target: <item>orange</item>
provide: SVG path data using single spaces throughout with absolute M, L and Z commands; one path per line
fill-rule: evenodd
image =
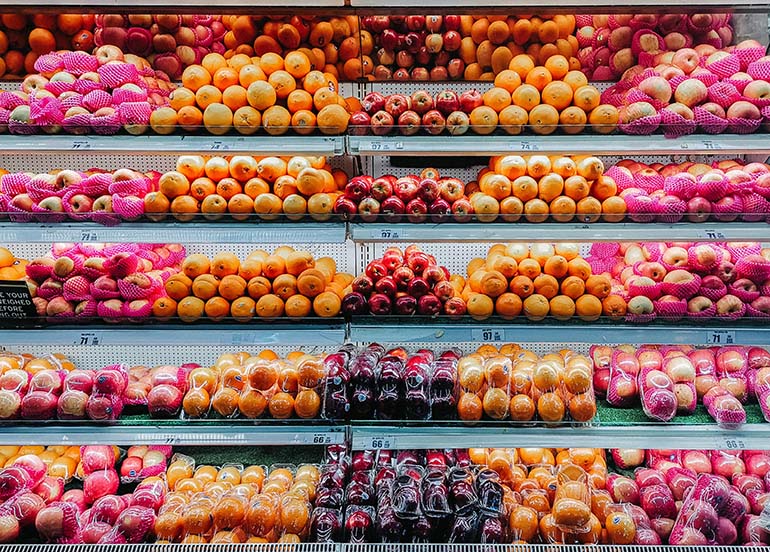
M 630 515 L 624 513 L 617 512 L 611 513 L 607 516 L 605 525 L 612 544 L 624 545 L 633 543 L 636 533 L 636 526 Z
M 496 111 L 492 107 L 486 106 L 481 106 L 473 109 L 470 115 L 470 121 L 472 130 L 478 134 L 486 135 L 487 134 L 491 134 L 496 129 L 499 119 Z
M 239 396 L 238 391 L 230 387 L 223 387 L 212 396 L 211 407 L 220 415 L 226 417 L 233 416 L 237 411 Z
M 295 113 L 301 110 L 313 110 L 313 96 L 305 90 L 297 89 L 291 92 L 286 99 L 287 107 L 291 113 Z
M 511 61 L 509 65 L 509 69 L 513 70 L 519 75 L 520 79 L 525 79 L 527 75 L 535 66 L 534 62 L 530 56 L 526 54 L 517 54 Z M 514 31 L 514 38 L 517 44 L 524 44 L 516 40 L 516 31 Z M 516 22 L 519 25 L 524 20 L 520 20 Z
M 540 396 L 537 403 L 538 414 L 543 421 L 550 422 L 560 421 L 563 420 L 565 413 L 565 406 L 564 402 L 558 394 L 554 392 L 547 392 Z
M 170 93 L 169 98 L 169 104 L 174 110 L 179 111 L 182 107 L 195 105 L 195 92 L 185 86 L 183 87 L 177 88 Z M 203 83 L 202 85 L 207 83 Z
M 551 73 L 544 66 L 538 66 L 529 71 L 525 79 L 525 83 L 534 86 L 538 91 L 542 91 L 548 83 L 550 83 L 553 79 Z
M 522 108 L 528 112 L 540 104 L 540 91 L 534 86 L 530 84 L 525 84 L 520 86 L 513 92 L 512 97 L 513 104 Z
M 516 394 L 511 398 L 509 406 L 509 413 L 512 420 L 517 421 L 529 421 L 533 419 L 536 411 L 535 403 L 529 395 L 521 394 Z
M 190 65 L 182 72 L 182 82 L 183 86 L 193 92 L 195 92 L 202 86 L 210 84 L 212 80 L 211 74 L 201 65 Z
M 571 88 L 575 91 L 584 86 L 588 85 L 588 79 L 582 71 L 576 70 L 570 70 L 562 79 L 565 83 L 569 84 Z
M 282 70 L 277 70 L 269 75 L 268 79 L 268 83 L 274 88 L 277 98 L 282 99 L 286 99 L 291 92 L 296 89 L 296 81 L 292 75 L 286 71 Z
M 533 131 L 537 134 L 551 134 L 556 130 L 559 120 L 559 113 L 557 109 L 551 105 L 544 104 L 533 107 L 529 114 L 529 123 Z
M 328 291 L 318 294 L 313 300 L 313 310 L 315 314 L 321 317 L 333 317 L 338 315 L 341 309 L 341 298 L 335 293 Z
M 573 91 L 569 85 L 561 81 L 552 81 L 545 86 L 542 90 L 541 97 L 543 102 L 554 107 L 560 111 L 568 107 L 572 103 L 573 95 Z
M 212 82 L 213 85 L 223 92 L 229 87 L 232 86 L 239 85 L 239 76 L 238 71 L 230 67 L 221 67 L 213 73 Z
M 247 88 L 253 83 L 259 81 L 267 81 L 267 76 L 258 65 L 250 64 L 240 68 L 239 73 L 239 84 L 245 88 Z
M 206 128 L 211 134 L 220 135 L 226 134 L 232 127 L 233 117 L 233 113 L 231 109 L 225 105 L 220 103 L 211 103 L 206 108 L 203 115 L 203 121 Z
M 309 58 L 303 53 L 298 51 L 294 51 L 287 54 L 284 60 L 284 64 L 286 71 L 296 78 L 301 78 L 307 75 L 311 69 L 311 64 Z
M 571 106 L 562 111 L 559 117 L 559 121 L 562 131 L 568 134 L 579 134 L 584 130 L 587 120 L 585 111 L 579 107 Z
M 205 302 L 199 298 L 195 297 L 186 297 L 177 303 L 177 314 L 183 322 L 193 322 L 201 318 L 204 312 Z
M 255 314 L 256 305 L 254 301 L 251 297 L 240 297 L 232 302 L 231 307 L 231 314 L 235 320 L 242 322 L 247 322 L 251 320 Z
M 510 91 L 500 87 L 494 87 L 484 93 L 483 98 L 484 105 L 491 107 L 493 109 L 498 113 L 511 104 L 511 96 Z
M 459 418 L 466 421 L 475 421 L 480 420 L 483 412 L 482 400 L 474 393 L 462 392 L 457 406 Z
M 520 75 L 512 69 L 505 69 L 496 75 L 494 82 L 495 86 L 503 89 L 512 94 L 522 83 Z
M 568 74 L 569 70 L 569 61 L 564 55 L 553 55 L 547 59 L 544 65 L 551 75 L 554 80 L 560 80 Z
M 291 115 L 287 109 L 281 106 L 273 105 L 265 110 L 262 117 L 263 128 L 271 135 L 280 135 L 286 133 L 291 123 Z
M 218 69 L 223 68 L 228 68 L 227 61 L 221 54 L 215 53 L 211 53 L 207 54 L 202 58 L 201 64 L 211 75 L 215 74 Z
M 606 134 L 613 132 L 617 126 L 619 118 L 619 112 L 614 106 L 607 104 L 602 104 L 590 112 L 588 119 L 592 129 L 597 133 Z
M 238 84 L 227 87 L 223 92 L 222 97 L 222 102 L 234 112 L 248 105 L 247 94 L 247 90 Z
M 266 75 L 270 76 L 271 74 L 284 68 L 284 60 L 280 55 L 273 53 L 266 53 L 261 56 L 260 55 L 259 66 Z
M 330 89 L 329 82 L 324 74 L 320 71 L 313 70 L 305 75 L 302 84 L 304 90 L 311 94 L 315 94 L 318 90 L 323 88 Z
M 289 418 L 293 415 L 294 405 L 294 399 L 290 394 L 282 391 L 275 394 L 269 401 L 269 405 L 268 407 L 271 415 L 277 419 L 285 419 Z
M 252 107 L 261 111 L 269 108 L 275 105 L 277 98 L 277 94 L 275 89 L 269 82 L 258 80 L 250 84 L 247 89 L 247 100 Z

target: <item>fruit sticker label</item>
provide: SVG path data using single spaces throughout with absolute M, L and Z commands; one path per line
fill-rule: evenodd
M 0 281 L 0 318 L 1 324 L 7 327 L 12 327 L 17 326 L 19 321 L 32 318 L 36 315 L 36 310 L 26 282 L 22 281 Z

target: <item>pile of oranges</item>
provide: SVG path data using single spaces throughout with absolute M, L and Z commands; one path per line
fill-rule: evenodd
M 222 354 L 212 367 L 201 367 L 193 369 L 188 376 L 188 391 L 183 400 L 183 409 L 186 416 L 193 418 L 205 417 L 210 413 L 227 418 L 241 415 L 247 418 L 259 418 L 267 413 L 271 418 L 282 419 L 292 418 L 295 414 L 300 418 L 315 418 L 319 416 L 321 407 L 320 385 L 325 372 L 322 358 L 294 351 L 281 359 L 272 350 L 263 350 L 256 357 L 246 353 Z
M 7 280 L 24 280 L 26 276 L 26 265 L 29 264 L 27 260 L 15 257 L 15 256 L 11 251 L 4 247 L 0 247 L 0 281 Z
M 47 467 L 47 475 L 50 477 L 63 479 L 65 483 L 70 481 L 78 471 L 82 475 L 82 466 L 80 462 L 80 446 L 65 446 L 61 445 L 55 446 L 27 445 L 21 446 L 9 445 L 0 447 L 0 467 L 9 467 L 21 456 L 32 454 L 38 456 Z
M 263 220 L 274 220 L 284 213 L 289 220 L 300 220 L 308 214 L 315 220 L 327 220 L 331 217 L 335 200 L 349 179 L 344 171 L 331 168 L 325 157 L 294 156 L 290 157 L 258 157 L 239 155 L 227 158 L 216 156 L 185 155 L 178 158 L 175 169 L 160 176 L 158 191 L 147 194 L 144 199 L 145 214 L 152 220 L 161 221 L 170 213 L 179 221 L 190 221 L 200 212 L 207 220 L 215 220 L 227 215 L 236 220 L 247 220 L 256 216 Z
M 486 258 L 473 258 L 467 266 L 467 277 L 461 294 L 467 305 L 467 313 L 475 319 L 482 320 L 494 314 L 509 320 L 523 313 L 530 320 L 539 321 L 549 316 L 561 321 L 577 316 L 586 321 L 595 321 L 603 313 L 603 300 L 612 297 L 624 301 L 620 296 L 611 296 L 612 282 L 606 275 L 593 275 L 590 264 L 581 256 L 577 244 L 563 243 L 553 244 L 497 244 L 491 247 Z
M 159 543 L 265 543 L 270 542 L 299 543 L 307 536 L 310 514 L 310 501 L 314 496 L 320 476 L 318 469 L 311 465 L 300 465 L 293 474 L 290 469 L 280 467 L 272 468 L 267 476 L 263 467 L 254 465 L 248 467 L 229 465 L 218 468 L 208 465 L 196 466 L 191 458 L 179 455 L 167 468 L 166 475 L 169 491 L 153 527 Z
M 483 105 L 473 110 L 469 121 L 475 130 L 486 129 L 490 134 L 498 125 L 511 134 L 520 134 L 527 124 L 534 133 L 545 135 L 550 134 L 559 129 L 568 134 L 582 133 L 587 124 L 596 132 L 604 134 L 612 132 L 617 127 L 619 112 L 614 106 L 600 103 L 601 93 L 593 86 L 588 84 L 587 78 L 580 70 L 579 63 L 572 62 L 561 54 L 551 55 L 540 65 L 536 65 L 533 57 L 527 54 L 519 54 L 512 58 L 507 69 L 500 72 L 494 77 L 494 87 L 483 93 Z
M 347 128 L 351 108 L 358 108 L 356 99 L 349 102 L 338 93 L 337 77 L 319 67 L 302 51 L 292 51 L 283 56 L 273 52 L 266 52 L 258 58 L 239 53 L 227 59 L 218 53 L 207 54 L 199 64 L 187 66 L 182 75 L 182 86 L 171 93 L 168 106 L 154 111 L 149 124 L 159 134 L 169 134 L 178 126 L 187 132 L 195 132 L 203 128 L 212 134 L 223 135 L 234 129 L 241 134 L 251 135 L 263 128 L 269 135 L 283 135 L 290 129 L 305 136 L 318 130 L 324 134 L 335 135 L 343 133 Z
M 310 17 L 302 16 L 271 17 L 257 16 L 230 16 L 224 15 L 222 21 L 227 31 L 224 36 L 224 43 L 227 50 L 223 55 L 228 59 L 235 55 L 261 56 L 267 53 L 284 55 L 294 50 L 300 50 L 311 60 L 316 68 L 336 76 L 344 75 L 348 80 L 354 80 L 360 77 L 362 69 L 360 54 L 371 54 L 373 43 L 371 34 L 366 31 L 359 32 L 359 20 L 357 16 L 334 17 L 314 16 Z M 369 72 L 372 65 L 370 59 Z
M 521 448 L 517 449 L 468 449 L 471 461 L 479 465 L 486 465 L 499 474 L 502 483 L 507 487 L 504 498 L 509 507 L 508 527 L 514 543 L 528 543 L 533 542 L 575 544 L 633 544 L 636 534 L 634 519 L 619 506 L 614 504 L 610 494 L 605 491 L 607 472 L 605 455 L 602 449 L 577 448 L 562 449 Z
M 598 157 L 579 157 L 534 155 L 525 157 L 517 155 L 491 157 L 488 167 L 479 172 L 477 192 L 469 198 L 479 221 L 490 222 L 500 217 L 507 222 L 517 222 L 523 218 L 528 222 L 542 222 L 552 220 L 556 222 L 569 222 L 575 219 L 581 222 L 595 222 L 601 219 L 606 222 L 621 222 L 626 215 L 626 201 L 619 196 L 616 182 L 604 173 L 604 164 Z
M 335 261 L 329 257 L 314 258 L 309 251 L 296 251 L 290 246 L 280 246 L 271 253 L 261 250 L 252 251 L 242 262 L 233 252 L 220 252 L 211 259 L 202 254 L 191 254 L 184 260 L 181 272 L 170 277 L 164 285 L 168 296 L 157 299 L 153 305 L 153 313 L 156 318 L 165 319 L 177 316 L 184 322 L 194 322 L 203 318 L 215 321 L 231 318 L 239 322 L 247 322 L 255 318 L 274 319 L 282 317 L 302 318 L 314 315 L 327 318 L 337 316 L 341 308 L 341 300 L 353 277 L 349 274 L 337 272 Z
M 492 345 L 483 345 L 474 353 L 463 357 L 458 364 L 458 376 L 461 392 L 457 407 L 459 419 L 470 421 L 480 420 L 483 414 L 494 420 L 509 419 L 516 422 L 526 422 L 538 419 L 547 422 L 560 422 L 568 418 L 578 422 L 589 422 L 596 413 L 596 405 L 593 389 L 593 362 L 588 358 L 569 349 L 541 356 L 511 343 L 498 349 Z

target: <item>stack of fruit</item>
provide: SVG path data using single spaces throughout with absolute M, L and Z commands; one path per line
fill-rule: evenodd
M 512 319 L 523 313 L 529 320 L 542 320 L 549 316 L 557 320 L 567 320 L 576 315 L 586 321 L 596 320 L 606 310 L 617 300 L 625 303 L 622 298 L 612 294 L 610 277 L 593 274 L 591 266 L 580 254 L 578 244 L 562 243 L 553 245 L 544 243 L 540 244 L 498 244 L 491 247 L 486 259 L 476 258 L 469 262 L 467 272 L 468 276 L 463 285 L 461 295 L 467 304 L 467 311 L 474 319 L 482 320 L 495 314 L 506 319 Z
M 26 276 L 26 266 L 29 262 L 24 259 L 18 258 L 8 249 L 0 246 L 0 280 L 24 280 Z
M 291 51 L 284 57 L 272 52 L 265 53 L 256 61 L 245 54 L 237 54 L 228 59 L 217 53 L 207 54 L 199 64 L 188 66 L 182 74 L 182 86 L 173 91 L 170 97 L 170 108 L 156 113 L 151 123 L 154 130 L 162 134 L 169 134 L 179 127 L 187 131 L 198 131 L 203 127 L 212 134 L 223 135 L 234 129 L 241 134 L 251 135 L 263 128 L 269 135 L 283 135 L 290 129 L 299 134 L 310 134 L 318 130 L 324 134 L 341 134 L 347 129 L 350 108 L 345 98 L 338 94 L 337 78 L 330 73 L 322 72 L 323 67 L 316 67 L 303 51 Z
M 466 313 L 465 303 L 459 295 L 462 285 L 462 278 L 458 276 L 451 276 L 447 268 L 437 265 L 436 258 L 424 252 L 417 245 L 411 245 L 403 251 L 396 247 L 389 247 L 381 257 L 368 263 L 364 274 L 357 277 L 351 282 L 351 289 L 343 298 L 343 311 L 348 317 L 369 313 L 377 316 L 393 314 L 408 316 L 416 314 L 427 316 L 435 316 L 439 314 L 447 314 L 451 316 L 461 316 Z
M 175 404 L 183 406 L 184 416 L 191 418 L 201 418 L 217 416 L 232 418 L 240 416 L 253 419 L 262 417 L 267 413 L 271 418 L 286 419 L 296 416 L 302 419 L 319 417 L 321 408 L 322 382 L 326 374 L 323 359 L 299 352 L 293 353 L 286 358 L 280 358 L 271 351 L 265 350 L 255 357 L 244 354 L 223 354 L 211 368 L 198 367 L 189 372 L 187 379 L 187 390 L 183 398 L 175 399 Z
M 235 220 L 252 220 L 257 216 L 263 220 L 276 220 L 282 212 L 290 220 L 300 220 L 308 214 L 315 220 L 329 220 L 339 190 L 347 184 L 347 176 L 343 171 L 331 168 L 325 157 L 257 157 L 238 155 L 231 158 L 186 155 L 178 158 L 175 171 L 164 173 L 159 179 L 159 191 L 147 194 L 144 198 L 144 211 L 152 221 L 165 220 L 169 211 L 178 221 L 194 221 L 198 212 L 207 220 L 217 220 L 228 214 Z
M 172 275 L 178 272 L 185 255 L 185 248 L 177 244 L 85 244 L 53 244 L 50 254 L 35 259 L 26 266 L 27 280 L 38 315 L 51 322 L 89 321 L 97 317 L 109 322 L 117 322 L 127 319 L 145 319 L 152 314 L 153 304 L 158 297 L 165 296 L 163 284 Z
M 312 62 L 315 68 L 347 80 L 355 80 L 372 72 L 373 66 L 371 58 L 373 42 L 371 34 L 367 31 L 359 32 L 359 16 L 330 17 L 319 15 L 275 16 L 255 16 L 251 15 L 235 16 L 225 16 L 221 19 L 227 30 L 224 36 L 227 58 L 237 54 L 259 57 L 267 53 L 275 53 L 284 56 L 294 50 L 301 49 Z
M 287 246 L 280 246 L 271 254 L 261 250 L 252 251 L 242 262 L 234 253 L 222 252 L 210 259 L 202 254 L 193 254 L 184 259 L 181 272 L 165 280 L 166 296 L 158 298 L 151 307 L 156 318 L 167 319 L 177 316 L 184 322 L 194 322 L 205 317 L 211 320 L 230 318 L 240 322 L 247 322 L 256 317 L 271 319 L 283 317 L 302 318 L 313 315 L 326 318 L 339 315 L 344 291 L 353 279 L 351 275 L 337 272 L 335 261 L 329 257 L 314 258 L 309 251 L 299 251 Z
M 732 133 L 747 134 L 756 131 L 766 118 L 770 104 L 770 83 L 766 74 L 770 56 L 764 56 L 764 47 L 756 40 L 747 40 L 727 50 L 719 50 L 709 45 L 680 49 L 675 52 L 661 53 L 652 58 L 648 67 L 638 65 L 628 70 L 621 81 L 603 92 L 602 101 L 620 107 L 620 131 L 632 134 L 649 134 L 661 127 L 667 136 L 674 137 L 692 133 L 697 129 L 710 134 L 718 134 L 727 130 Z
M 612 15 L 577 15 L 577 39 L 580 49 L 577 54 L 583 72 L 593 81 L 614 81 L 632 66 L 660 53 L 706 44 L 718 48 L 727 47 L 733 43 L 733 31 L 730 25 L 731 14 L 616 14 Z
M 199 62 L 209 52 L 225 53 L 223 38 L 226 31 L 221 15 L 200 15 L 136 14 L 98 14 L 95 19 L 94 43 L 98 46 L 107 44 L 116 46 L 125 52 L 147 58 L 155 70 L 163 72 L 174 80 L 178 80 L 185 67 Z
M 678 320 L 685 317 L 704 321 L 715 317 L 725 320 L 733 320 L 741 318 L 766 318 L 770 312 L 770 303 L 768 299 L 770 276 L 770 251 L 755 242 L 687 243 L 666 244 L 653 242 L 644 244 L 603 244 L 592 249 L 592 254 L 588 259 L 595 272 L 600 272 L 612 277 L 612 291 L 628 301 L 628 320 L 634 322 L 648 322 L 658 317 L 668 320 Z
M 128 169 L 120 169 L 113 172 L 61 170 L 34 175 L 25 172 L 3 174 L 0 178 L 0 208 L 14 222 L 29 222 L 56 223 L 68 220 L 97 222 L 107 225 L 117 224 L 121 220 L 134 220 L 142 216 L 144 209 L 144 198 L 156 185 L 158 174 L 153 172 L 145 174 Z
M 366 16 L 361 19 L 362 28 L 371 33 L 376 51 L 373 55 L 373 77 L 377 80 L 417 81 L 472 80 L 493 80 L 495 75 L 506 69 L 514 56 L 526 53 L 542 64 L 552 55 L 559 54 L 569 59 L 571 68 L 580 68 L 577 58 L 579 44 L 575 36 L 576 21 L 574 15 L 532 16 L 411 15 L 407 16 Z
M 174 86 L 165 75 L 154 72 L 146 60 L 137 56 L 125 55 L 115 46 L 103 46 L 96 49 L 93 55 L 82 52 L 64 50 L 41 55 L 35 62 L 34 73 L 25 78 L 20 91 L 0 94 L 0 107 L 4 116 L 3 122 L 11 133 L 32 134 L 41 131 L 48 133 L 66 132 L 76 134 L 94 133 L 99 134 L 114 134 L 123 129 L 132 134 L 141 134 L 147 131 L 153 109 L 168 102 L 166 98 Z
M 588 123 L 595 132 L 604 134 L 612 132 L 618 121 L 618 110 L 606 102 L 600 105 L 601 95 L 578 69 L 572 68 L 567 58 L 558 54 L 550 57 L 539 67 L 528 54 L 520 54 L 510 60 L 507 67 L 494 77 L 494 87 L 481 94 L 474 89 L 458 94 L 452 90 L 444 90 L 434 97 L 426 91 L 415 92 L 412 96 L 393 94 L 386 97 L 376 92 L 368 94 L 361 102 L 362 110 L 353 113 L 350 122 L 354 133 L 365 133 L 368 128 L 376 135 L 386 135 L 396 129 L 405 135 L 415 134 L 423 130 L 432 135 L 438 135 L 446 131 L 452 135 L 464 135 L 469 129 L 478 134 L 491 134 L 499 128 L 510 134 L 518 135 L 526 128 L 537 134 L 548 135 L 559 129 L 568 134 L 581 133 Z
M 617 183 L 620 195 L 626 199 L 630 219 L 637 222 L 649 222 L 655 219 L 664 222 L 678 222 L 685 218 L 690 222 L 705 222 L 712 219 L 721 222 L 731 222 L 740 219 L 749 222 L 764 221 L 770 213 L 770 166 L 763 163 L 744 163 L 738 160 L 717 161 L 710 165 L 688 162 L 680 164 L 658 165 L 651 166 L 631 160 L 622 160 L 607 172 Z
M 23 76 L 34 72 L 34 64 L 37 57 L 55 50 L 65 50 L 69 49 L 90 52 L 94 49 L 94 14 L 36 14 L 30 16 L 18 13 L 5 13 L 0 15 L 0 76 Z
M 274 466 L 265 476 L 266 469 L 261 466 L 226 465 L 220 468 L 208 465 L 195 466 L 193 458 L 177 455 L 168 468 L 166 475 L 169 489 L 154 526 L 154 531 L 158 543 L 180 542 L 184 544 L 197 543 L 265 543 L 269 542 L 298 543 L 306 536 L 311 512 L 310 499 L 315 495 L 320 477 L 318 468 L 309 464 L 287 467 Z
M 521 349 L 518 345 L 505 345 L 500 350 L 490 345 L 484 345 L 477 352 L 460 359 L 457 368 L 458 380 L 462 390 L 457 405 L 458 418 L 467 421 L 481 420 L 483 414 L 493 420 L 509 419 L 515 422 L 526 422 L 538 419 L 547 422 L 560 422 L 566 419 L 582 422 L 589 422 L 596 413 L 596 403 L 592 386 L 593 374 L 593 362 L 589 358 L 569 350 L 547 354 L 541 357 L 531 351 Z

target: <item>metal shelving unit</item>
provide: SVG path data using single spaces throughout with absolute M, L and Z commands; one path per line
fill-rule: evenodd
M 264 135 L 256 136 L 171 135 L 167 136 L 153 135 L 132 136 L 128 135 L 99 136 L 95 135 L 82 136 L 70 135 L 0 135 L 0 149 L 5 154 L 17 153 L 30 154 L 92 153 L 111 154 L 145 154 L 149 152 L 162 155 L 176 155 L 194 152 L 213 154 L 235 154 L 282 155 L 288 152 L 299 155 L 318 155 L 331 156 L 340 155 L 345 152 L 345 136 L 301 136 L 297 135 L 275 136 Z
M 318 223 L 310 221 L 272 223 L 259 220 L 244 222 L 227 222 L 221 223 L 202 221 L 179 223 L 169 216 L 167 221 L 142 223 L 124 222 L 117 226 L 109 227 L 93 223 L 70 223 L 29 225 L 5 222 L 0 222 L 0 242 L 6 243 L 103 242 L 113 243 L 130 242 L 152 243 L 160 238 L 165 242 L 193 244 L 312 243 L 345 243 L 346 229 L 344 222 Z
M 495 320 L 472 322 L 457 322 L 427 319 L 420 321 L 395 323 L 382 317 L 380 324 L 371 319 L 365 323 L 351 322 L 348 337 L 350 341 L 357 342 L 406 343 L 422 343 L 443 344 L 456 342 L 577 343 L 653 343 L 707 345 L 770 345 L 770 326 L 746 327 L 724 324 L 717 326 L 688 326 L 679 324 L 641 325 L 632 325 L 621 323 L 588 323 L 577 320 L 573 323 L 553 322 L 531 322 L 505 323 Z
M 664 443 L 674 443 L 683 449 L 766 449 L 770 432 L 770 424 L 748 425 L 736 430 L 724 430 L 715 425 L 689 425 L 655 424 L 612 426 L 569 426 L 546 427 L 542 424 L 516 427 L 486 426 L 483 422 L 476 425 L 464 425 L 457 423 L 452 425 L 408 426 L 382 426 L 351 425 L 351 441 L 353 450 L 387 449 L 435 449 L 473 447 L 489 448 L 538 447 L 558 448 L 579 445 L 596 448 L 655 448 Z
M 770 224 L 762 223 L 678 223 L 674 224 L 656 223 L 647 224 L 633 223 L 528 223 L 524 222 L 508 223 L 457 223 L 448 222 L 439 224 L 429 223 L 412 224 L 404 223 L 350 223 L 348 233 L 354 242 L 378 242 L 382 243 L 407 242 L 559 242 L 670 241 L 674 239 L 682 241 L 770 241 Z
M 162 444 L 178 446 L 203 445 L 230 446 L 270 446 L 319 445 L 342 444 L 346 438 L 346 426 L 316 425 L 298 422 L 279 425 L 263 424 L 252 420 L 228 421 L 213 423 L 171 420 L 144 425 L 76 423 L 64 424 L 60 422 L 42 425 L 25 423 L 0 426 L 0 445 L 15 445 L 22 443 L 33 445 L 120 445 L 124 446 L 137 445 Z
M 565 135 L 536 136 L 496 135 L 483 136 L 472 134 L 460 136 L 348 136 L 348 152 L 353 155 L 374 156 L 378 155 L 399 156 L 431 155 L 436 156 L 448 156 L 463 155 L 467 156 L 500 155 L 515 153 L 531 154 L 535 153 L 550 154 L 654 155 L 733 154 L 757 154 L 770 155 L 770 142 L 765 135 L 692 135 L 674 139 L 666 139 L 663 135 L 639 136 L 614 134 L 610 135 L 590 135 L 578 137 Z
M 173 345 L 177 346 L 192 345 L 272 346 L 279 345 L 337 345 L 345 341 L 345 327 L 339 319 L 321 320 L 317 323 L 304 323 L 290 324 L 283 320 L 279 323 L 257 320 L 251 324 L 199 324 L 189 325 L 171 324 L 142 326 L 120 325 L 95 325 L 68 327 L 52 326 L 46 329 L 0 329 L 0 341 L 4 346 L 15 345 L 35 345 L 43 343 L 52 347 L 70 345 L 94 346 L 105 345 Z

